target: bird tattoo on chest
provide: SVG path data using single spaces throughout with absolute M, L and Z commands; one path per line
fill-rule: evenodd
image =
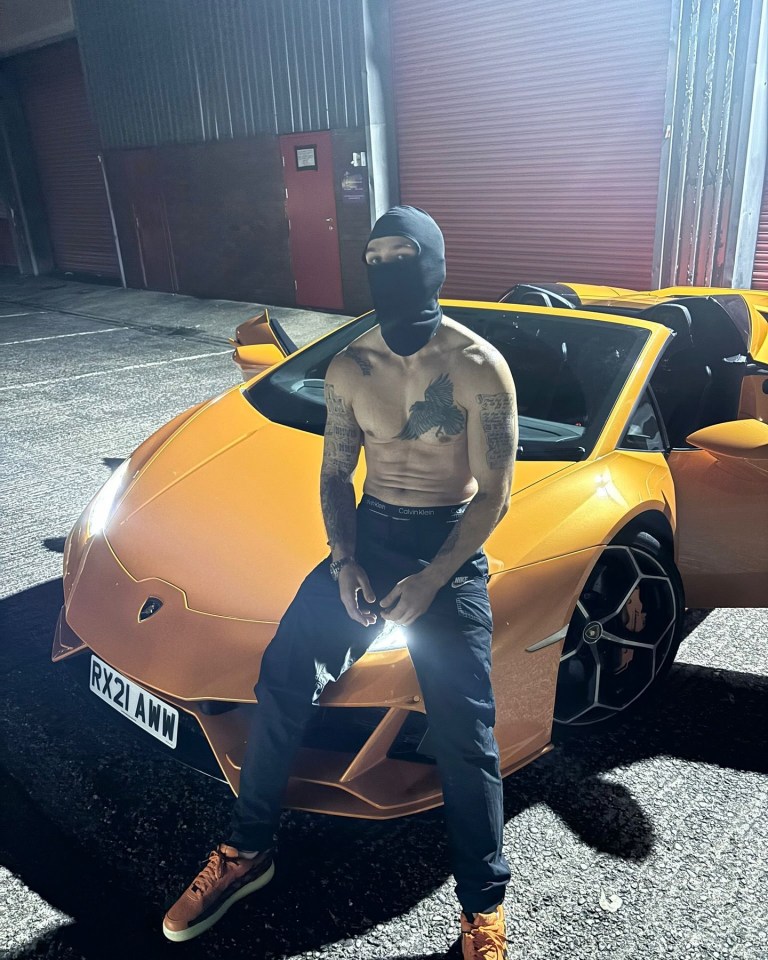
M 408 418 L 397 439 L 406 440 L 416 440 L 429 431 L 435 428 L 437 438 L 443 440 L 461 433 L 465 426 L 465 413 L 454 403 L 453 396 L 454 392 L 453 385 L 448 375 L 444 373 L 432 381 L 426 389 L 424 401 L 417 401 L 411 405 Z

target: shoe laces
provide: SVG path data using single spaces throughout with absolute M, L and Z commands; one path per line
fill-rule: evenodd
M 486 926 L 473 926 L 469 932 L 464 933 L 464 937 L 470 939 L 475 955 L 480 958 L 502 958 L 506 956 L 505 952 L 507 940 L 504 930 L 494 925 Z
M 217 848 L 210 853 L 207 861 L 200 861 L 206 864 L 203 869 L 194 880 L 191 886 L 193 892 L 203 896 L 223 877 L 228 863 L 238 863 L 237 857 L 227 855 Z

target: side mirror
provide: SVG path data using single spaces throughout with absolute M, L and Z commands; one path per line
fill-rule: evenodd
M 717 459 L 728 458 L 763 462 L 757 465 L 762 469 L 768 469 L 768 423 L 751 418 L 715 424 L 698 430 L 687 437 L 687 442 L 705 450 Z
M 272 330 L 268 310 L 261 313 L 240 324 L 236 329 L 235 337 L 229 341 L 237 345 L 278 344 Z
M 238 345 L 233 354 L 233 361 L 240 367 L 244 381 L 247 381 L 286 358 L 277 345 L 266 343 L 249 345 Z

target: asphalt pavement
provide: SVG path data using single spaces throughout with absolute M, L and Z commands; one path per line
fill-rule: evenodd
M 164 759 L 117 723 L 105 721 L 103 705 L 50 658 L 51 639 L 60 604 L 62 543 L 81 510 L 117 463 L 171 416 L 239 381 L 226 338 L 262 305 L 212 301 L 59 280 L 0 277 L 0 436 L 0 673 L 3 695 L 0 728 L 0 957 L 102 960 L 106 958 L 337 958 L 409 960 L 454 956 L 458 924 L 441 811 L 378 824 L 287 811 L 282 821 L 277 877 L 265 890 L 241 902 L 210 932 L 189 944 L 169 944 L 159 931 L 162 914 L 189 880 L 227 824 L 231 797 L 222 784 Z M 768 959 L 768 749 L 768 610 L 689 611 L 678 662 L 657 701 L 620 729 L 588 740 L 571 740 L 505 781 L 505 849 L 514 874 L 506 897 L 512 960 L 678 958 Z M 346 318 L 276 307 L 274 312 L 297 343 L 305 343 Z

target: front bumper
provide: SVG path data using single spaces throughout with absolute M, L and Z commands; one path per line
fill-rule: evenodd
M 121 738 L 130 737 L 145 747 L 166 758 L 180 763 L 226 784 L 226 779 L 196 718 L 185 710 L 179 710 L 179 716 L 176 748 L 171 748 L 148 734 L 118 712 L 100 701 L 99 719 L 119 733 Z M 90 653 L 83 644 L 77 653 L 62 660 L 62 665 L 85 690 L 89 690 Z M 60 622 L 64 619 L 61 611 Z
M 288 784 L 284 805 L 294 809 L 371 819 L 389 819 L 429 809 L 442 804 L 442 793 L 436 767 L 430 754 L 427 721 L 422 710 L 380 706 L 354 707 L 319 705 L 309 723 Z M 179 732 L 175 750 L 159 742 L 103 703 L 104 717 L 118 726 L 126 736 L 141 737 L 141 742 L 164 755 L 229 784 L 234 793 L 238 792 L 240 771 L 248 730 L 255 704 L 202 700 L 194 702 L 172 697 L 137 678 L 131 677 L 154 695 L 179 711 Z M 90 648 L 71 630 L 62 607 L 54 639 L 52 660 L 64 663 L 87 688 L 90 666 Z
M 217 772 L 237 794 L 248 729 L 256 706 L 253 691 L 262 654 L 274 633 L 275 623 L 208 614 L 191 608 L 184 592 L 172 584 L 155 578 L 136 579 L 123 567 L 103 535 L 89 541 L 65 591 L 66 606 L 59 620 L 53 651 L 54 661 L 83 657 L 90 648 L 100 659 L 185 715 L 185 727 L 200 740 L 201 735 Z M 424 811 L 442 804 L 441 783 L 430 756 L 422 695 L 406 648 L 366 655 L 325 690 L 294 765 L 285 796 L 285 806 L 308 811 L 373 819 L 387 819 Z M 497 696 L 496 734 L 504 777 L 550 750 L 552 711 L 561 643 L 536 649 L 542 638 L 555 634 L 567 622 L 569 598 L 578 594 L 590 563 L 582 552 L 498 575 L 494 599 L 494 685 Z M 149 597 L 163 602 L 159 613 L 141 621 L 141 613 Z M 529 603 L 535 591 L 548 599 L 546 605 Z M 197 760 L 190 765 L 206 770 L 211 768 Z

